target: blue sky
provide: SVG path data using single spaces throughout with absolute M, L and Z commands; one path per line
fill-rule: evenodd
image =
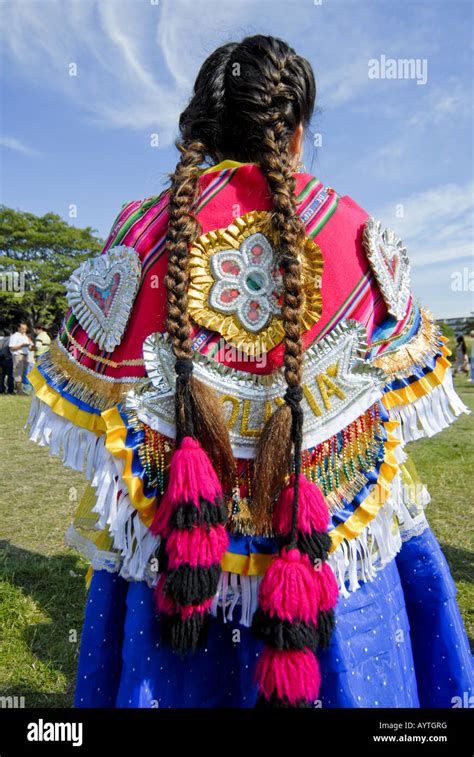
M 219 44 L 258 32 L 282 37 L 313 63 L 318 87 L 318 106 L 311 132 L 321 135 L 322 145 L 314 150 L 311 138 L 307 140 L 304 161 L 307 169 L 342 194 L 349 194 L 365 209 L 395 229 L 407 247 L 412 263 L 413 292 L 439 317 L 466 316 L 474 309 L 472 288 L 473 198 L 473 149 L 472 126 L 473 80 L 472 0 L 168 0 L 2 0 L 2 72 L 1 201 L 7 205 L 40 214 L 51 210 L 79 226 L 92 226 L 105 236 L 122 202 L 158 193 L 177 160 L 173 143 L 178 115 L 187 102 L 200 62 Z M 376 78 L 369 76 L 370 61 L 381 58 L 418 60 L 418 75 Z M 151 134 L 158 134 L 159 147 L 151 147 Z M 70 206 L 77 207 L 77 217 L 69 217 Z

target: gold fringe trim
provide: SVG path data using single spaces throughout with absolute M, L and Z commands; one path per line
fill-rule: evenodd
M 399 425 L 398 421 L 390 420 L 383 423 L 387 433 L 387 438 L 385 442 L 385 452 L 384 459 L 380 468 L 377 481 L 369 494 L 359 505 L 347 520 L 329 532 L 332 544 L 330 552 L 334 552 L 344 539 L 350 540 L 356 538 L 375 517 L 389 496 L 391 483 L 399 469 L 399 465 L 394 450 L 400 443 L 393 432 Z
M 392 353 L 383 354 L 372 362 L 377 368 L 381 368 L 391 379 L 398 378 L 403 378 L 412 374 L 414 369 L 424 365 L 428 359 L 440 351 L 441 334 L 431 314 L 425 308 L 420 308 L 421 316 L 421 322 L 419 330 L 411 341 L 397 349 Z
M 118 382 L 96 374 L 89 374 L 76 362 L 63 352 L 56 339 L 51 345 L 48 351 L 41 360 L 41 364 L 48 374 L 52 373 L 52 378 L 57 381 L 68 381 L 65 389 L 78 399 L 101 411 L 109 408 L 120 402 L 128 391 L 137 386 L 137 382 Z
M 90 352 L 83 347 L 73 336 L 69 331 L 66 324 L 64 326 L 64 332 L 67 335 L 68 339 L 80 353 L 93 360 L 98 363 L 114 368 L 140 366 L 144 366 L 144 359 L 138 359 L 124 360 L 119 362 L 104 358 Z

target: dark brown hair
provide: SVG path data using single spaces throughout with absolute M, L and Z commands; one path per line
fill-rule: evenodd
M 301 268 L 299 253 L 304 236 L 303 224 L 296 211 L 295 187 L 290 142 L 298 124 L 307 125 L 312 115 L 315 99 L 315 80 L 310 64 L 282 40 L 269 36 L 255 35 L 237 43 L 230 43 L 216 49 L 202 65 L 195 83 L 193 95 L 179 122 L 181 139 L 176 143 L 181 155 L 172 177 L 169 197 L 168 266 L 166 281 L 168 296 L 168 328 L 176 357 L 177 386 L 176 399 L 177 440 L 188 434 L 197 435 L 214 460 L 228 470 L 233 466 L 233 458 L 222 408 L 213 392 L 192 376 L 191 324 L 187 309 L 189 248 L 201 230 L 192 212 L 198 194 L 200 166 L 207 159 L 218 161 L 226 158 L 258 164 L 267 180 L 272 201 L 271 221 L 278 238 L 280 262 L 283 270 L 284 295 L 282 313 L 284 333 L 284 372 L 287 385 L 285 400 L 265 425 L 258 443 L 254 489 L 254 516 L 262 522 L 285 473 L 289 472 L 293 441 L 295 456 L 299 453 L 295 440 L 301 427 L 301 380 L 302 350 L 300 315 L 302 300 Z

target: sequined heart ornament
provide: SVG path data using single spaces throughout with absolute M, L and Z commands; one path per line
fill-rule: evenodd
M 411 294 L 410 277 L 410 265 L 407 251 L 402 242 L 392 230 L 388 228 L 382 229 L 381 222 L 370 216 L 364 225 L 363 242 L 368 258 L 389 313 L 399 321 L 405 316 Z
M 133 248 L 121 245 L 110 249 L 102 255 L 84 262 L 73 272 L 66 286 L 66 298 L 79 323 L 93 341 L 102 349 L 111 353 L 120 343 L 124 333 L 138 289 L 141 273 L 141 265 L 139 257 Z

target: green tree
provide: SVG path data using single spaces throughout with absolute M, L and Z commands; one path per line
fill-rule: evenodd
M 21 320 L 27 322 L 31 329 L 35 323 L 41 322 L 55 335 L 67 307 L 65 296 L 65 284 L 73 270 L 84 260 L 99 253 L 103 246 L 103 241 L 96 236 L 97 231 L 89 227 L 83 229 L 72 226 L 55 213 L 48 213 L 40 217 L 30 213 L 0 206 L 0 329 L 12 328 Z

